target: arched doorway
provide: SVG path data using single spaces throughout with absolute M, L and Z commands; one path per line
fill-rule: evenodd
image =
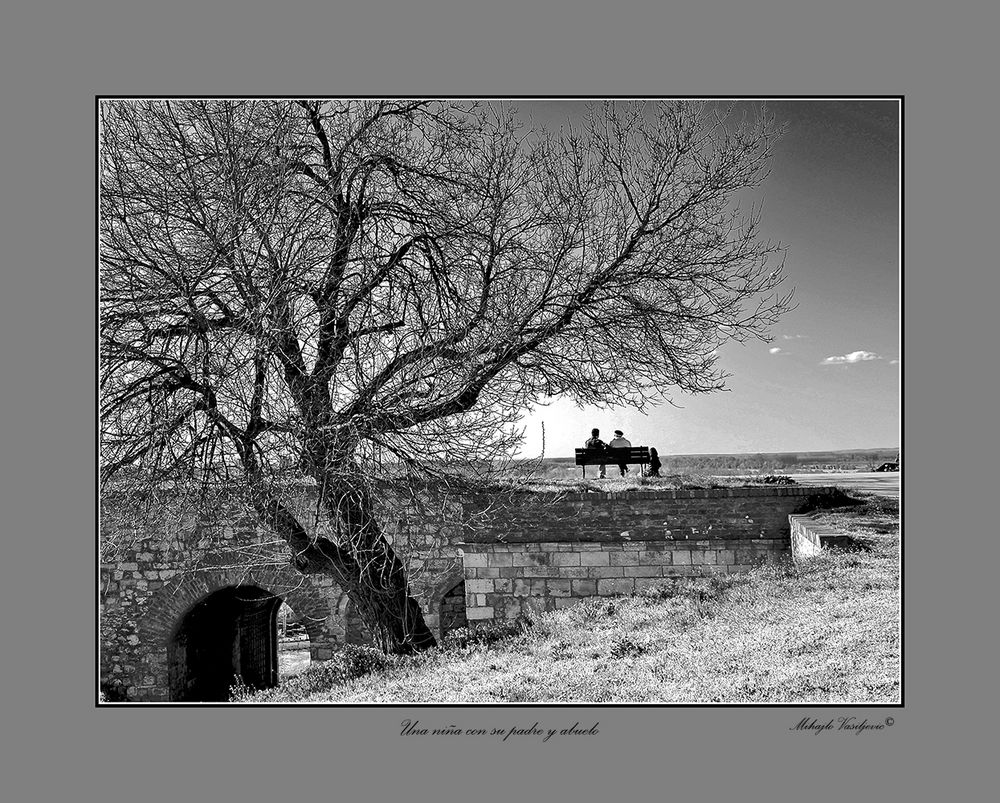
M 281 598 L 256 586 L 229 586 L 213 592 L 191 607 L 181 618 L 168 646 L 168 674 L 170 699 L 176 701 L 228 701 L 230 688 L 240 678 L 244 684 L 258 690 L 276 685 L 278 678 L 278 640 L 277 621 Z

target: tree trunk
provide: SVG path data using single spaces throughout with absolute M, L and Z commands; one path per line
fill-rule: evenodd
M 354 484 L 344 480 L 341 472 L 324 490 L 324 500 L 333 522 L 338 523 L 344 535 L 340 540 L 352 554 L 357 570 L 346 590 L 378 647 L 387 653 L 410 654 L 434 647 L 437 642 L 426 624 L 419 604 L 410 594 L 406 569 L 385 537 L 378 523 L 370 493 L 363 483 Z
M 362 620 L 369 630 L 377 646 L 386 653 L 411 654 L 435 647 L 436 640 L 425 622 L 419 603 L 411 596 L 405 568 L 382 533 L 376 518 L 371 498 L 364 487 L 339 480 L 321 491 L 326 508 L 341 537 L 338 544 L 326 538 L 312 539 L 290 511 L 274 499 L 257 506 L 257 513 L 263 522 L 286 541 L 294 554 L 293 564 L 303 573 L 328 575 L 341 586 L 355 605 Z

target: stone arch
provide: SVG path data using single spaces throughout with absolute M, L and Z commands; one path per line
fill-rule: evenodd
M 251 688 L 263 689 L 275 686 L 278 681 L 278 636 L 276 624 L 281 598 L 255 585 L 229 586 L 211 593 L 182 616 L 167 647 L 169 699 L 177 701 L 214 702 L 229 700 L 229 690 L 238 679 Z
M 339 619 L 343 623 L 344 631 L 343 639 L 345 644 L 372 644 L 372 636 L 362 621 L 355 605 L 345 591 L 338 602 L 337 609 Z
M 234 561 L 227 561 L 228 565 L 204 566 L 175 576 L 153 594 L 142 608 L 138 624 L 137 635 L 146 658 L 138 673 L 151 677 L 165 697 L 171 685 L 171 673 L 176 674 L 176 668 L 172 667 L 169 653 L 175 648 L 175 638 L 186 617 L 201 603 L 227 589 L 258 589 L 264 594 L 287 603 L 299 614 L 310 641 L 311 660 L 322 660 L 331 657 L 336 638 L 328 629 L 333 615 L 334 601 L 327 590 L 318 587 L 306 577 L 290 566 L 265 566 L 246 569 L 233 566 Z M 273 610 L 276 617 L 278 605 Z
M 465 614 L 465 576 L 463 564 L 452 565 L 448 570 L 434 586 L 431 594 L 428 599 L 428 618 L 435 622 L 435 631 L 438 639 L 442 641 L 449 632 L 457 627 L 467 627 L 467 621 Z M 453 616 L 452 608 L 461 608 L 461 617 Z M 462 620 L 465 624 L 458 624 L 458 619 Z
M 304 576 L 288 566 L 276 567 L 261 567 L 250 570 L 228 567 L 199 568 L 173 578 L 154 594 L 146 604 L 139 628 L 139 639 L 151 647 L 165 646 L 174 632 L 180 617 L 208 595 L 227 587 L 257 586 L 282 598 L 302 616 L 303 623 L 312 641 L 323 641 L 330 604 Z

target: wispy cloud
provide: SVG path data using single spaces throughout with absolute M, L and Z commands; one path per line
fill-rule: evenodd
M 808 336 L 800 334 L 794 334 L 792 335 L 784 334 L 780 337 L 784 340 L 808 339 Z
M 783 350 L 779 347 L 773 347 L 769 349 L 769 353 L 773 355 L 773 354 L 777 354 L 781 352 Z
M 819 364 L 823 365 L 846 364 L 878 360 L 884 359 L 879 354 L 863 350 L 859 350 L 844 355 L 827 357 Z

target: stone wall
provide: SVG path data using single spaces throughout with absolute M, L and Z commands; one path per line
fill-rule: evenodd
M 815 514 L 794 514 L 789 516 L 789 524 L 792 558 L 797 561 L 818 555 L 824 547 L 849 548 L 854 545 L 853 539 L 848 535 L 826 525 L 817 520 Z
M 412 504 L 390 505 L 386 533 L 409 568 L 413 593 L 421 603 L 428 626 L 439 638 L 449 628 L 520 613 L 527 598 L 537 599 L 548 609 L 565 605 L 559 600 L 637 591 L 650 584 L 722 572 L 739 571 L 757 561 L 774 559 L 789 552 L 789 514 L 806 510 L 834 489 L 789 487 L 678 491 L 635 491 L 624 493 L 524 494 L 487 513 L 496 498 L 470 497 L 433 504 L 433 512 Z M 246 585 L 272 592 L 290 605 L 306 628 L 313 660 L 328 659 L 341 644 L 365 642 L 368 637 L 348 597 L 328 578 L 302 575 L 288 564 L 288 556 L 274 538 L 234 512 L 208 520 L 185 519 L 173 527 L 121 535 L 102 525 L 103 534 L 119 544 L 115 556 L 101 565 L 100 666 L 102 687 L 110 699 L 166 701 L 169 697 L 168 644 L 185 613 L 218 589 Z M 465 618 L 458 607 L 464 581 Z M 459 523 L 477 521 L 474 528 Z
M 350 599 L 330 578 L 299 573 L 290 565 L 286 547 L 238 510 L 225 510 L 199 516 L 179 514 L 136 531 L 124 531 L 110 514 L 102 518 L 102 538 L 115 545 L 112 555 L 100 564 L 100 686 L 109 700 L 166 701 L 170 698 L 169 646 L 174 633 L 187 612 L 211 594 L 229 587 L 261 588 L 284 599 L 308 631 L 311 660 L 328 660 L 342 644 L 372 641 Z M 436 635 L 442 635 L 438 612 L 443 596 L 463 580 L 461 558 L 455 545 L 461 530 L 448 521 L 461 519 L 461 508 L 438 506 L 436 517 L 412 505 L 398 504 L 387 519 L 387 535 L 407 563 L 413 591 L 424 611 L 427 624 Z M 459 620 L 455 612 L 449 612 L 449 627 Z
M 789 513 L 810 508 L 835 489 L 788 487 L 748 488 L 571 495 L 542 504 L 528 503 L 508 514 L 509 531 L 482 531 L 463 543 L 467 615 L 471 623 L 514 618 L 533 609 L 553 610 L 588 597 L 638 593 L 651 587 L 686 581 L 691 578 L 741 572 L 759 563 L 780 560 L 790 555 Z

